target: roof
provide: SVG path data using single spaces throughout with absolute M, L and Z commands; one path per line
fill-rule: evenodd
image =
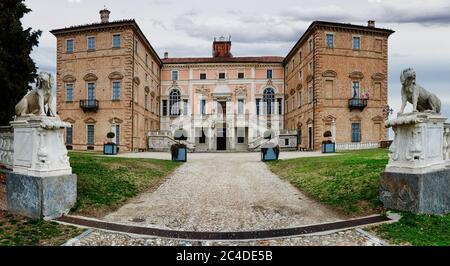
M 348 23 L 344 23 L 324 21 L 313 21 L 304 33 L 291 50 L 285 58 L 284 63 L 286 63 L 299 48 L 300 46 L 315 28 L 321 26 L 330 27 L 347 28 L 345 29 L 362 30 L 367 32 L 371 32 L 383 34 L 390 35 L 395 32 L 394 30 L 374 27 L 370 27 L 362 25 L 357 25 Z
M 55 29 L 50 31 L 53 35 L 57 36 L 63 34 L 68 34 L 81 32 L 85 31 L 103 29 L 114 28 L 124 26 L 129 26 L 133 27 L 150 49 L 156 59 L 157 58 L 159 65 L 163 65 L 160 58 L 144 34 L 134 19 L 127 19 L 125 20 L 121 20 L 103 23 L 102 22 L 80 25 L 67 27 L 65 28 Z
M 179 58 L 166 58 L 162 59 L 163 64 L 178 64 L 201 63 L 282 63 L 285 57 L 275 56 L 261 56 L 259 57 L 201 57 Z

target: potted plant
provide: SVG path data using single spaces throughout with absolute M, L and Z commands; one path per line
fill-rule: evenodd
M 264 134 L 263 137 L 269 141 L 265 143 L 261 146 L 261 160 L 263 161 L 267 161 L 278 160 L 280 151 L 280 147 L 277 143 L 271 142 L 271 140 L 274 135 L 274 134 L 271 130 L 267 130 Z
M 178 141 L 178 142 L 172 145 L 171 146 L 171 156 L 173 161 L 179 161 L 186 162 L 187 158 L 187 146 L 184 144 L 180 142 L 183 140 L 187 140 L 187 131 L 181 128 L 178 129 L 174 131 L 174 139 Z
M 104 144 L 103 153 L 106 155 L 116 155 L 118 151 L 117 145 L 113 142 L 113 138 L 115 137 L 115 133 L 113 132 L 108 132 L 106 136 L 107 137 L 109 141 L 105 143 Z
M 328 139 L 332 137 L 332 135 L 331 131 L 325 131 L 323 135 L 325 138 L 329 138 L 326 140 L 322 141 L 322 153 L 334 153 L 335 151 L 335 143 Z

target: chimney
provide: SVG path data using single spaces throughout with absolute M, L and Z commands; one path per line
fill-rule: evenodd
M 213 47 L 213 57 L 232 57 L 231 50 L 231 35 L 226 41 L 225 37 L 222 36 L 218 38 L 214 38 Z
M 165 52 L 164 55 L 164 59 L 168 59 L 169 56 L 168 52 Z
M 368 23 L 368 27 L 373 28 L 375 28 L 375 21 L 373 20 L 369 20 Z
M 111 12 L 105 8 L 98 13 L 100 13 L 101 23 L 108 23 L 109 21 L 109 16 Z

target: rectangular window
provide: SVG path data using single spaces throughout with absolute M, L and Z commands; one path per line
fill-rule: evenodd
M 298 93 L 298 106 L 301 107 L 302 105 L 302 94 L 300 90 Z
M 256 99 L 256 114 L 259 115 L 260 115 L 260 99 Z
M 74 47 L 74 41 L 72 40 L 66 40 L 66 52 L 69 53 L 73 53 Z
M 87 97 L 89 101 L 95 100 L 95 83 L 88 83 L 87 88 L 88 86 L 88 93 Z
M 358 36 L 354 36 L 353 39 L 353 49 L 360 49 L 361 45 L 361 38 Z
M 112 84 L 112 100 L 115 101 L 120 100 L 120 82 L 116 81 L 115 80 Z
M 88 37 L 88 50 L 95 50 L 96 48 L 96 38 L 94 37 Z
M 277 99 L 278 107 L 278 114 L 281 115 L 282 113 L 282 99 L 280 98 Z
M 113 48 L 120 48 L 121 46 L 121 35 L 119 34 L 114 34 L 113 37 Z
M 313 101 L 313 87 L 309 87 L 308 90 L 308 103 L 314 102 Z
M 240 144 L 244 144 L 245 142 L 245 128 L 239 127 L 241 128 L 237 128 L 237 143 Z
M 66 144 L 73 144 L 73 128 L 71 127 L 67 127 L 66 130 Z
M 285 113 L 288 113 L 288 101 L 286 98 L 285 103 Z
M 334 46 L 334 35 L 330 33 L 326 34 L 326 44 L 327 48 L 333 48 Z
M 268 69 L 267 72 L 267 79 L 272 79 L 272 73 L 273 73 L 272 69 Z
M 87 125 L 87 144 L 90 145 L 94 145 L 95 141 L 94 136 L 94 125 Z
M 309 51 L 310 52 L 312 52 L 314 48 L 314 43 L 312 38 L 308 41 Z
M 206 80 L 207 76 L 206 77 L 206 73 L 200 73 L 200 80 Z
M 72 102 L 73 100 L 73 84 L 66 84 L 66 101 L 68 102 Z
M 205 144 L 206 142 L 206 136 L 203 128 L 202 127 L 200 131 L 201 131 L 199 139 L 199 143 L 201 144 Z
M 148 54 L 146 54 L 145 57 L 145 65 L 148 66 Z
M 148 110 L 148 94 L 144 94 L 146 95 L 143 97 L 145 97 L 144 101 L 145 109 Z
M 292 112 L 295 108 L 295 96 L 292 96 L 291 99 L 291 110 Z
M 188 100 L 183 100 L 183 113 L 184 115 L 188 115 Z
M 355 81 L 353 82 L 352 83 L 352 98 L 359 98 L 360 96 L 360 83 L 359 81 Z
M 314 72 L 313 71 L 313 62 L 310 62 L 308 65 L 309 74 L 310 73 Z
M 178 80 L 178 71 L 172 71 L 172 80 L 174 81 Z
M 287 137 L 285 140 L 285 146 L 289 146 L 289 140 Z
M 120 145 L 120 125 L 115 125 L 115 141 L 116 145 Z
M 219 73 L 219 79 L 225 79 L 225 73 L 221 72 L 223 73 Z
M 167 116 L 167 100 L 162 100 L 162 116 Z
M 360 123 L 352 123 L 352 142 L 360 142 L 361 140 L 361 134 L 360 134 L 361 132 Z
M 207 114 L 206 113 L 206 101 L 205 99 L 201 99 L 200 102 L 200 113 L 203 115 Z
M 138 42 L 136 39 L 134 46 L 134 51 L 137 56 L 138 53 Z
M 302 57 L 302 51 L 300 51 L 299 54 L 299 63 L 301 63 L 303 58 Z
M 244 114 L 244 99 L 238 99 L 238 114 Z
M 239 72 L 238 75 L 238 79 L 244 79 L 245 76 L 243 72 Z

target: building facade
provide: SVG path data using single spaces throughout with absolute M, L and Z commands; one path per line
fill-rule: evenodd
M 394 31 L 375 28 L 375 22 L 370 20 L 367 26 L 315 21 L 307 30 L 284 60 L 286 83 L 286 93 L 285 100 L 286 106 L 285 123 L 286 129 L 297 130 L 299 137 L 299 147 L 307 149 L 320 149 L 322 141 L 331 140 L 343 149 L 361 145 L 365 147 L 377 146 L 381 140 L 387 140 L 387 130 L 384 126 L 385 114 L 388 98 L 387 78 L 388 58 L 388 37 Z M 323 137 L 326 131 L 331 132 L 331 137 Z
M 109 22 L 109 10 L 100 11 L 102 22 L 98 23 L 55 30 L 51 31 L 57 37 L 57 59 L 56 96 L 58 113 L 62 120 L 69 122 L 74 126 L 66 131 L 66 143 L 69 148 L 81 150 L 102 150 L 105 142 L 110 141 L 106 136 L 108 132 L 114 132 L 116 136 L 112 139 L 122 151 L 131 151 L 146 150 L 148 146 L 147 132 L 159 130 L 160 77 L 162 62 L 134 20 L 128 20 L 113 22 Z
M 74 125 L 66 134 L 67 145 L 75 149 L 92 149 L 101 150 L 109 131 L 116 133 L 115 141 L 123 151 L 154 149 L 168 144 L 159 136 L 169 137 L 175 129 L 184 128 L 188 133 L 188 143 L 197 151 L 229 150 L 234 151 L 252 150 L 261 143 L 263 133 L 269 128 L 278 136 L 284 134 L 289 137 L 283 140 L 280 146 L 315 150 L 320 149 L 322 141 L 331 140 L 341 147 L 366 147 L 377 146 L 380 141 L 387 139 L 387 131 L 383 126 L 387 104 L 387 60 L 388 38 L 393 31 L 375 27 L 373 20 L 366 26 L 317 21 L 313 22 L 286 57 L 269 56 L 251 57 L 236 57 L 231 54 L 232 40 L 223 38 L 214 39 L 211 57 L 191 58 L 170 58 L 167 53 L 160 59 L 134 20 L 109 22 L 109 11 L 101 10 L 102 23 L 52 30 L 57 39 L 57 110 L 62 119 Z
M 162 72 L 161 109 L 161 130 L 172 132 L 176 129 L 182 127 L 189 131 L 188 142 L 194 143 L 196 151 L 228 150 L 246 151 L 250 143 L 259 137 L 269 128 L 279 131 L 283 126 L 284 73 L 282 62 L 284 57 L 232 57 L 231 52 L 231 41 L 222 37 L 213 43 L 213 56 L 209 58 L 164 58 Z

